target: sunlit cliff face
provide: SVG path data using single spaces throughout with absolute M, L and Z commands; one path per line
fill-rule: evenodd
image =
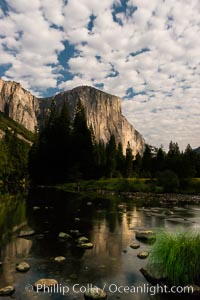
M 88 127 L 93 129 L 94 135 L 96 140 L 106 143 L 109 141 L 111 135 L 115 135 L 116 144 L 121 143 L 125 155 L 128 142 L 135 156 L 138 152 L 142 155 L 144 147 L 144 140 L 142 136 L 126 119 L 122 114 L 121 105 L 121 99 L 118 97 L 88 86 L 83 86 L 75 88 L 66 92 L 61 93 L 46 99 L 38 99 L 29 92 L 24 89 L 19 83 L 4 80 L 0 79 L 0 111 L 4 112 L 9 117 L 21 124 L 29 130 L 34 132 L 37 126 L 39 128 L 43 123 L 49 112 L 49 108 L 52 100 L 54 100 L 58 109 L 60 109 L 65 101 L 72 119 L 73 119 L 78 100 L 80 100 L 84 106 L 87 118 Z

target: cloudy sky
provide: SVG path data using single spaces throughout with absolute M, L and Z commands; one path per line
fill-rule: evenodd
M 200 146 L 200 75 L 200 0 L 33 0 L 0 0 L 0 77 L 7 80 L 13 80 L 19 82 L 27 89 L 37 96 L 47 96 L 82 85 L 92 85 L 122 98 L 123 113 L 132 124 L 141 132 L 148 143 L 158 146 L 162 143 L 167 150 L 170 140 L 177 141 L 183 150 L 189 142 L 193 148 Z

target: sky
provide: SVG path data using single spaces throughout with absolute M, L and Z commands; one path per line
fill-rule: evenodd
M 144 137 L 147 143 L 158 147 L 162 144 L 167 151 L 170 140 L 177 142 L 183 151 L 189 142 L 193 148 L 200 146 L 200 19 L 200 0 L 194 0 L 52 0 L 0 0 L 0 77 L 5 80 L 11 80 L 20 82 L 22 86 L 37 96 L 44 97 L 82 85 L 90 85 L 122 98 L 122 111 L 128 120 Z

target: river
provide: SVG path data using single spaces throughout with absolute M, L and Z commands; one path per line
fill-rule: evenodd
M 86 198 L 77 198 L 71 194 L 51 189 L 40 189 L 29 193 L 28 197 L 19 196 L 0 201 L 0 260 L 2 264 L 0 268 L 0 287 L 14 284 L 15 290 L 13 297 L 18 300 L 51 299 L 84 299 L 83 294 L 84 290 L 92 286 L 104 287 L 109 299 L 138 300 L 156 299 L 160 300 L 169 299 L 173 295 L 156 294 L 150 289 L 150 285 L 139 271 L 147 265 L 147 259 L 140 259 L 136 256 L 140 251 L 150 250 L 152 246 L 140 241 L 140 249 L 133 249 L 129 246 L 135 241 L 135 231 L 139 229 L 148 229 L 158 232 L 166 229 L 171 231 L 200 230 L 200 204 L 182 205 L 178 203 L 168 204 L 159 200 L 159 204 L 147 203 L 143 202 L 139 205 L 140 201 L 134 199 L 118 198 L 110 200 L 98 197 L 92 201 Z M 50 293 L 38 292 L 32 289 L 32 285 L 40 278 L 55 278 L 59 283 L 59 287 Z M 86 236 L 94 245 L 92 249 L 79 249 L 75 241 L 79 236 Z M 31 237 L 18 238 L 18 230 L 27 228 L 35 229 L 35 235 Z M 32 267 L 25 273 L 16 272 L 16 264 L 25 261 Z M 71 234 L 72 238 L 66 241 L 60 240 L 58 236 L 59 232 L 64 232 Z M 55 262 L 54 257 L 63 256 L 67 259 L 62 263 Z M 136 286 L 141 286 L 141 290 L 137 293 L 133 291 Z M 180 299 L 191 299 L 188 295 Z M 70 230 L 79 230 L 80 234 L 74 232 Z M 176 295 L 173 299 L 178 299 Z

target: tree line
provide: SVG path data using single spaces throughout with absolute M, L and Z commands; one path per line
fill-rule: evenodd
M 81 179 L 92 179 L 120 177 L 128 178 L 133 177 L 144 178 L 163 178 L 161 176 L 176 177 L 181 181 L 186 178 L 196 177 L 200 177 L 200 155 L 194 152 L 189 144 L 183 153 L 181 152 L 177 143 L 170 142 L 168 154 L 161 147 L 156 149 L 146 144 L 143 155 L 138 154 L 134 158 L 129 142 L 127 145 L 125 156 L 123 153 L 122 144 L 116 144 L 114 135 L 111 136 L 107 144 L 95 140 L 94 134 L 92 128 L 88 128 L 85 110 L 80 100 L 77 104 L 74 119 L 71 121 L 66 102 L 59 112 L 54 101 L 51 104 L 49 115 L 45 123 L 37 134 L 29 156 L 29 174 L 34 183 L 41 184 L 52 184 L 70 181 L 77 181 Z
M 77 104 L 73 121 L 71 121 L 68 109 L 66 103 L 63 104 L 61 111 L 58 111 L 54 100 L 51 104 L 49 115 L 45 123 L 36 135 L 35 141 L 31 149 L 29 157 L 29 171 L 31 179 L 38 184 L 49 184 L 60 183 L 68 181 L 74 181 L 82 179 L 97 179 L 103 177 L 109 178 L 122 176 L 127 177 L 131 176 L 133 158 L 132 151 L 128 143 L 127 150 L 126 156 L 123 155 L 122 144 L 116 144 L 114 135 L 111 135 L 109 142 L 106 144 L 96 141 L 94 135 L 92 128 L 88 128 L 86 116 L 84 108 L 80 100 Z
M 129 143 L 127 144 L 125 156 L 123 153 L 122 144 L 117 144 L 114 135 L 111 136 L 107 144 L 96 141 L 92 128 L 88 128 L 85 111 L 82 103 L 78 100 L 73 121 L 71 118 L 66 103 L 64 103 L 60 111 L 56 106 L 55 101 L 51 103 L 49 114 L 43 125 L 35 135 L 35 139 L 32 146 L 19 139 L 13 130 L 7 130 L 5 135 L 0 142 L 0 185 L 5 187 L 6 185 L 15 186 L 29 180 L 36 184 L 52 184 L 77 181 L 84 179 L 115 178 L 157 178 L 161 185 L 165 185 L 167 190 L 167 184 L 177 186 L 184 185 L 187 178 L 200 177 L 200 154 L 194 152 L 189 144 L 183 153 L 181 152 L 177 143 L 170 142 L 169 147 L 169 151 L 165 152 L 162 147 L 156 149 L 146 144 L 143 155 L 138 154 L 134 157 Z
M 18 138 L 16 132 L 8 129 L 5 133 L 5 135 L 0 141 L 0 183 L 1 191 L 7 192 L 8 191 L 15 191 L 16 187 L 23 186 L 25 182 L 28 177 L 28 161 L 30 146 L 28 143 Z

